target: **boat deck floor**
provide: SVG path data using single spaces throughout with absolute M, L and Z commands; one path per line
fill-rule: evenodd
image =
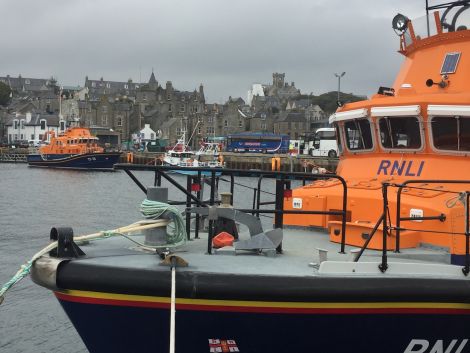
M 199 232 L 200 239 L 192 239 L 176 250 L 175 254 L 187 261 L 189 266 L 179 270 L 217 273 L 277 276 L 310 276 L 319 274 L 319 249 L 327 250 L 327 261 L 353 262 L 354 256 L 351 250 L 359 248 L 347 246 L 344 254 L 340 253 L 340 244 L 330 242 L 327 233 L 320 230 L 289 228 L 284 230 L 284 234 L 282 246 L 283 250 L 282 254 L 276 254 L 272 251 L 259 253 L 244 251 L 236 251 L 230 247 L 219 249 L 214 249 L 212 255 L 207 254 L 207 233 Z M 109 266 L 127 268 L 159 270 L 158 264 L 162 261 L 155 254 L 140 249 L 127 239 L 120 237 L 116 237 L 91 243 L 80 246 L 87 255 L 79 259 L 80 262 L 102 266 Z M 389 263 L 433 264 L 446 265 L 450 264 L 450 254 L 443 249 L 428 247 L 424 245 L 418 248 L 410 249 L 402 249 L 399 254 L 392 251 L 387 252 Z M 382 251 L 366 250 L 360 259 L 360 263 L 377 263 L 381 261 Z M 144 242 L 143 236 L 134 236 L 137 241 Z M 250 236 L 241 232 L 240 239 L 246 239 Z

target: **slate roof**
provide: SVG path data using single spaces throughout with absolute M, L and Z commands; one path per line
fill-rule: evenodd
M 59 126 L 59 116 L 54 114 L 32 114 L 31 120 L 29 123 L 25 123 L 25 126 L 40 126 L 40 121 L 43 119 L 47 120 L 46 121 L 48 126 Z M 10 126 L 13 125 L 13 122 L 16 118 L 17 120 L 26 119 L 25 115 L 14 116 L 16 115 L 10 115 L 7 120 L 6 126 Z
M 305 115 L 303 112 L 281 112 L 277 120 L 279 122 L 306 122 Z
M 14 90 L 21 91 L 25 90 L 26 91 L 37 92 L 50 90 L 54 89 L 50 86 L 51 80 L 49 79 L 41 79 L 21 77 L 22 76 L 16 77 L 7 76 L 5 77 L 0 77 L 0 82 L 7 84 Z

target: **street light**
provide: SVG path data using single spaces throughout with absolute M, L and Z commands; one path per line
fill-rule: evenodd
M 344 76 L 346 72 L 342 72 L 341 74 L 336 73 L 334 74 L 338 79 L 338 83 L 337 100 L 338 104 L 340 104 L 340 85 L 341 77 L 343 77 Z

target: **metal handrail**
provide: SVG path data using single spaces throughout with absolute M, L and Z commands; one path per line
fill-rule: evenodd
M 132 174 L 131 170 L 142 171 L 151 171 L 155 172 L 155 184 L 161 185 L 161 178 L 164 178 L 187 196 L 186 203 L 187 207 L 194 203 L 200 206 L 213 206 L 215 203 L 215 191 L 216 175 L 229 175 L 231 178 L 231 189 L 233 197 L 234 176 L 246 176 L 251 177 L 262 176 L 262 178 L 272 178 L 276 179 L 276 198 L 274 210 L 259 210 L 260 203 L 257 203 L 257 209 L 245 210 L 240 210 L 243 212 L 247 211 L 257 213 L 275 213 L 275 228 L 283 228 L 283 214 L 310 214 L 337 215 L 341 216 L 342 222 L 342 232 L 340 253 L 345 253 L 347 209 L 347 185 L 345 180 L 341 176 L 333 174 L 315 174 L 296 172 L 269 171 L 198 167 L 159 166 L 126 164 L 116 164 L 113 169 L 120 170 L 124 170 L 139 187 L 143 191 L 146 193 L 146 189 L 138 179 Z M 342 184 L 343 190 L 342 211 L 319 211 L 285 210 L 283 208 L 284 192 L 292 180 L 307 180 L 305 179 L 314 181 L 320 179 L 336 179 Z M 187 181 L 186 189 L 175 180 L 166 174 L 166 172 L 175 171 L 192 171 L 197 172 L 199 183 L 202 172 L 206 173 L 210 172 L 211 176 L 211 196 L 208 204 L 201 200 L 200 195 L 194 196 L 190 189 L 190 182 Z M 208 253 L 212 252 L 213 221 L 209 220 Z M 278 247 L 278 251 L 281 252 L 283 248 Z M 259 190 L 256 197 L 259 198 Z

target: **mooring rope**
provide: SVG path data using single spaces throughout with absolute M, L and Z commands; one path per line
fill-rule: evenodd
M 182 215 L 176 207 L 163 203 L 145 199 L 141 205 L 140 210 L 145 218 L 155 220 L 154 222 L 142 224 L 142 221 L 136 222 L 124 227 L 118 228 L 113 230 L 103 231 L 86 235 L 74 237 L 74 242 L 96 240 L 109 238 L 115 236 L 122 236 L 136 243 L 146 249 L 153 250 L 164 248 L 171 248 L 179 246 L 185 243 L 186 239 L 186 235 L 185 226 Z M 169 221 L 166 219 L 159 219 L 166 211 L 173 224 L 173 228 L 171 232 L 167 234 L 167 243 L 159 246 L 150 246 L 142 244 L 130 238 L 126 233 L 135 233 L 135 232 L 167 225 Z M 32 256 L 30 260 L 23 264 L 13 277 L 0 288 L 0 304 L 3 302 L 5 293 L 12 287 L 29 274 L 34 261 L 57 247 L 58 241 L 53 241 L 44 248 Z

